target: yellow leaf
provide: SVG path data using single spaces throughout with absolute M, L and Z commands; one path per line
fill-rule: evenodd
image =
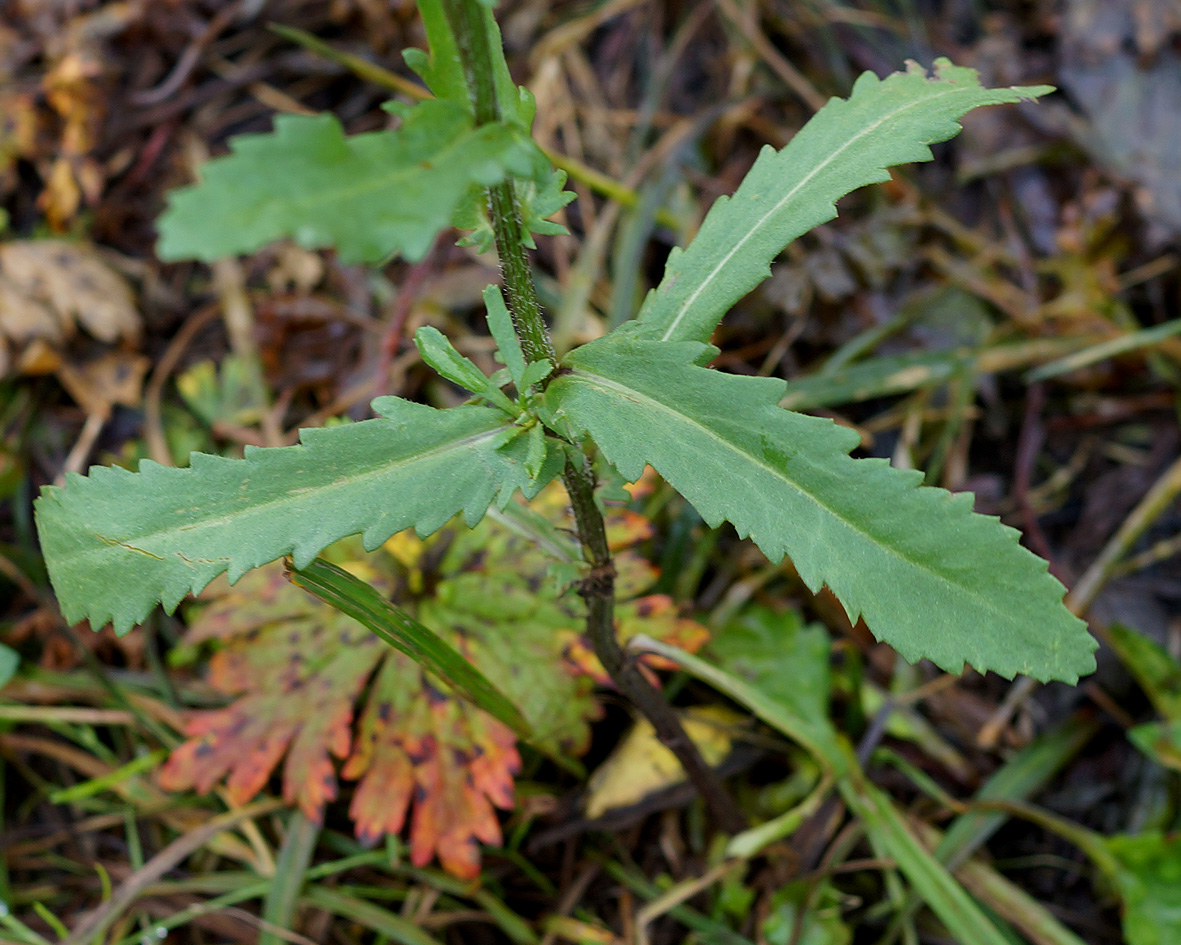
M 685 780 L 684 772 L 673 753 L 659 742 L 650 723 L 640 719 L 613 753 L 593 774 L 585 802 L 586 815 L 593 820 L 611 811 L 632 806 L 661 791 Z M 746 717 L 727 708 L 719 706 L 693 706 L 678 713 L 687 736 L 697 747 L 707 764 L 715 767 L 730 754 L 737 733 Z

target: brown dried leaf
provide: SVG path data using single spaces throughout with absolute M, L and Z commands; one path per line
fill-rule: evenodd
M 139 405 L 142 389 L 142 383 L 151 362 L 147 357 L 126 352 L 114 351 L 88 362 L 79 364 L 63 363 L 57 370 L 58 378 L 76 403 L 89 414 L 96 414 L 104 418 L 108 417 L 113 406 L 117 404 L 132 407 Z
M 79 325 L 99 341 L 113 343 L 122 339 L 133 340 L 139 336 L 140 321 L 130 286 L 124 278 L 107 264 L 92 247 L 60 240 L 23 240 L 0 244 L 0 334 L 19 344 L 39 338 L 56 343 L 68 339 Z

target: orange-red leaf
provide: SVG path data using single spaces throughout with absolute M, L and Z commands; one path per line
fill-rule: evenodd
M 230 594 L 205 612 L 193 625 L 193 637 L 225 636 L 232 632 L 231 616 L 238 615 L 248 632 L 231 637 L 210 662 L 209 682 L 222 693 L 243 695 L 224 709 L 193 713 L 186 730 L 189 740 L 175 751 L 160 773 L 161 785 L 174 791 L 192 787 L 205 793 L 225 775 L 230 799 L 243 804 L 262 789 L 285 752 L 284 798 L 318 821 L 325 803 L 338 795 L 333 758 L 344 758 L 350 750 L 353 708 L 362 686 L 385 650 L 363 627 L 327 607 L 309 609 L 307 595 L 285 582 L 281 569 L 267 568 L 247 575 Z M 269 617 L 279 614 L 289 618 L 251 627 L 254 605 Z
M 384 646 L 358 624 L 286 582 L 279 567 L 249 573 L 232 589 L 222 588 L 193 620 L 185 642 L 219 644 L 209 663 L 209 683 L 232 700 L 226 707 L 193 713 L 184 742 L 160 773 L 164 787 L 207 791 L 225 779 L 231 799 L 242 804 L 264 787 L 282 760 L 282 794 L 315 821 L 338 792 L 335 759 L 345 759 L 340 777 L 355 784 L 349 809 L 358 838 L 368 844 L 408 829 L 411 861 L 420 866 L 435 858 L 454 875 L 470 879 L 480 872 L 480 845 L 501 842 L 499 814 L 513 805 L 513 779 L 521 763 L 511 730 L 452 693 L 408 658 Z M 546 580 L 552 560 L 542 546 L 515 530 L 486 519 L 476 530 L 446 529 L 424 541 L 401 535 L 376 555 L 365 557 L 358 542 L 341 542 L 329 552 L 336 561 L 383 589 L 459 650 L 520 708 L 544 749 L 578 755 L 589 745 L 589 723 L 600 711 L 592 686 L 607 680 L 582 636 L 584 604 L 574 591 Z M 619 632 L 624 639 L 640 631 L 695 651 L 705 640 L 705 628 L 683 617 L 667 595 L 635 596 L 655 582 L 658 572 L 630 546 L 650 536 L 651 526 L 634 512 L 612 514 L 611 534 L 624 580 L 620 581 Z M 571 528 L 564 493 L 550 488 L 533 504 L 565 535 Z M 353 720 L 356 701 L 372 678 L 359 719 Z

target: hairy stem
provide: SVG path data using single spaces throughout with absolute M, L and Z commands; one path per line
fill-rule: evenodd
M 578 534 L 590 571 L 579 590 L 587 605 L 587 629 L 594 651 L 618 689 L 652 725 L 660 741 L 674 753 L 707 804 L 719 828 L 734 834 L 745 828 L 746 821 L 716 773 L 702 757 L 662 693 L 642 673 L 635 657 L 625 654 L 616 637 L 614 618 L 614 570 L 602 514 L 594 501 L 595 476 L 588 460 L 578 464 L 568 460 L 562 477 L 573 508 Z M 556 356 L 544 322 L 526 252 L 520 210 L 511 180 L 489 189 L 489 207 L 495 241 L 503 272 L 508 307 L 524 353 L 529 361 L 547 359 L 556 363 Z M 456 41 L 478 124 L 501 119 L 493 75 L 493 54 L 478 0 L 443 0 L 443 8 Z
M 556 363 L 556 354 L 546 328 L 526 252 L 523 225 L 513 183 L 510 179 L 488 189 L 489 213 L 503 276 L 507 305 L 525 357 L 529 362 L 544 360 Z M 443 0 L 444 11 L 456 40 L 477 124 L 496 122 L 501 118 L 495 87 L 492 52 L 480 5 L 474 0 Z

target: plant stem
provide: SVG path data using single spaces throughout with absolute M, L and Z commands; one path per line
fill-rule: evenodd
M 587 606 L 587 632 L 597 657 L 619 690 L 652 725 L 660 741 L 675 754 L 685 771 L 703 797 L 720 829 L 733 834 L 745 829 L 746 821 L 715 771 L 704 760 L 667 700 L 642 672 L 635 656 L 625 655 L 616 636 L 614 620 L 614 570 L 603 517 L 594 499 L 595 475 L 588 459 L 577 465 L 568 458 L 563 478 L 573 509 L 579 537 L 590 571 L 579 588 Z M 511 181 L 489 188 L 489 207 L 495 241 L 503 272 L 508 307 L 527 360 L 557 359 L 543 319 L 525 247 L 520 211 Z M 478 124 L 501 119 L 494 81 L 493 54 L 478 0 L 442 0 L 445 13 L 456 41 Z
M 590 566 L 590 573 L 581 583 L 579 592 L 587 604 L 587 630 L 594 652 L 616 686 L 652 726 L 660 742 L 673 752 L 708 806 L 719 828 L 731 835 L 746 829 L 746 820 L 714 769 L 709 766 L 685 731 L 675 711 L 662 694 L 643 673 L 634 654 L 625 654 L 617 639 L 614 621 L 614 569 L 606 535 L 604 519 L 594 500 L 595 476 L 589 460 L 584 460 L 581 469 L 568 459 L 562 478 L 570 498 L 579 537 Z
M 523 225 L 511 178 L 488 189 L 489 213 L 503 276 L 507 306 L 527 361 L 547 360 L 556 364 L 557 358 L 546 328 L 525 248 Z M 456 41 L 477 125 L 497 122 L 501 117 L 493 70 L 493 54 L 485 24 L 483 11 L 475 0 L 443 0 L 444 11 Z

